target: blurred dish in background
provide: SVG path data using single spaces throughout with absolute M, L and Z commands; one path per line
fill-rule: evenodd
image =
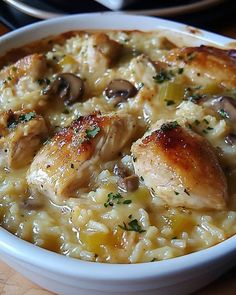
M 173 16 L 185 14 L 194 12 L 202 10 L 218 4 L 226 0 L 212 0 L 178 1 L 174 0 L 170 1 L 159 1 L 159 3 L 155 2 L 154 4 L 147 0 L 144 5 L 143 1 L 131 0 L 126 1 L 124 0 L 96 0 L 96 2 L 99 2 L 108 7 L 115 10 L 127 5 L 129 9 L 119 10 L 119 12 L 125 13 L 160 16 Z M 104 6 L 99 5 L 93 1 L 86 1 L 87 7 L 87 11 L 85 5 L 80 3 L 79 2 L 79 6 L 71 3 L 69 5 L 67 0 L 35 0 L 37 1 L 25 0 L 20 1 L 18 0 L 3 0 L 4 2 L 18 10 L 28 15 L 41 19 L 47 19 L 63 15 L 74 13 L 78 13 L 100 11 L 107 11 Z M 82 9 L 80 10 L 81 5 Z M 129 4 L 134 3 L 131 5 Z

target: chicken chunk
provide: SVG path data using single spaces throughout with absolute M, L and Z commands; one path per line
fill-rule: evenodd
M 226 208 L 227 192 L 227 185 L 225 177 L 215 154 L 213 148 L 207 140 L 183 126 L 182 128 L 176 121 L 172 122 L 165 122 L 161 121 L 157 123 L 159 127 L 133 144 L 131 150 L 135 160 L 134 163 L 135 173 L 143 178 L 145 185 L 155 194 L 164 200 L 169 206 L 182 206 L 194 209 L 213 209 L 222 210 Z
M 29 55 L 19 60 L 14 64 L 6 67 L 4 68 L 0 71 L 0 80 L 5 81 L 6 81 L 10 84 L 13 84 L 17 82 L 20 78 L 26 75 L 29 75 L 35 80 L 42 77 L 45 73 L 47 69 L 47 63 L 46 58 L 44 55 L 35 53 L 36 54 Z
M 46 124 L 42 116 L 38 115 L 34 112 L 21 111 L 13 113 L 12 111 L 8 111 L 3 113 L 0 117 L 0 166 L 4 166 L 10 168 L 17 169 L 25 166 L 31 162 L 34 156 L 39 149 L 42 144 L 48 136 L 48 129 Z
M 84 116 L 76 120 L 68 127 L 63 129 L 52 138 L 51 142 L 44 146 L 35 158 L 28 172 L 27 179 L 29 185 L 32 191 L 38 191 L 50 197 L 54 202 L 59 203 L 64 199 L 69 197 L 76 196 L 76 191 L 89 185 L 92 178 L 96 176 L 100 171 L 100 166 L 104 163 L 117 157 L 124 147 L 131 145 L 132 140 L 137 139 L 139 134 L 139 127 L 136 120 L 129 116 L 114 115 L 108 116 L 95 115 Z
M 205 86 L 210 83 L 210 84 L 215 83 L 226 88 L 236 88 L 236 59 L 231 50 L 224 50 L 216 48 L 205 46 L 201 46 L 199 47 L 191 47 L 179 48 L 170 50 L 168 54 L 162 58 L 162 62 L 166 63 L 173 67 L 184 68 L 184 74 L 193 82 L 200 85 Z
M 122 45 L 115 41 L 109 38 L 106 34 L 102 33 L 96 33 L 98 34 L 94 34 L 90 37 L 89 38 L 88 42 L 87 57 L 87 62 L 89 66 L 89 72 L 94 73 L 99 77 L 101 75 L 110 67 L 117 61 L 120 52 L 122 48 Z

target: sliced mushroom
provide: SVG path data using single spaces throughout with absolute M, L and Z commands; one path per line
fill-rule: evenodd
M 230 134 L 226 136 L 225 141 L 226 143 L 231 145 L 232 146 L 236 145 L 236 134 L 234 133 L 230 133 Z
M 138 90 L 136 88 L 133 84 L 126 80 L 120 79 L 115 79 L 110 82 L 105 90 L 105 94 L 106 96 L 110 101 L 112 103 L 115 105 L 117 105 L 122 102 L 127 100 L 128 98 L 133 97 L 137 94 Z
M 220 96 L 212 100 L 212 105 L 216 111 L 225 117 L 229 119 L 233 122 L 236 122 L 236 99 L 233 98 L 228 96 Z
M 115 175 L 120 177 L 123 178 L 124 178 L 131 175 L 132 173 L 132 171 L 123 165 L 119 164 L 115 164 L 113 171 Z
M 139 177 L 133 173 L 130 169 L 124 166 L 117 164 L 114 167 L 114 171 L 115 175 L 119 176 L 118 185 L 119 189 L 125 192 L 132 192 L 137 190 L 139 186 Z
M 127 192 L 132 192 L 137 190 L 139 186 L 139 177 L 137 175 L 133 174 L 133 175 L 128 176 L 124 178 L 120 178 L 118 181 L 118 186 L 122 191 Z
M 45 94 L 47 94 L 51 96 L 54 95 L 58 97 L 63 100 L 64 104 L 67 105 L 72 104 L 80 100 L 83 95 L 84 91 L 84 84 L 82 79 L 75 75 L 71 73 L 63 73 L 58 75 L 57 76 L 55 80 L 55 81 L 51 83 L 45 91 Z

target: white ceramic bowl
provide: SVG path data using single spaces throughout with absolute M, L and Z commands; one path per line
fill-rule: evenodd
M 188 294 L 207 284 L 235 264 L 236 252 L 236 236 L 208 249 L 181 257 L 159 262 L 125 265 L 95 263 L 82 261 L 67 257 L 39 248 L 12 235 L 0 227 L 0 257 L 12 267 L 39 285 L 58 294 L 69 295 L 125 295 L 132 294 L 181 295 Z M 196 45 L 209 42 L 219 46 L 233 47 L 234 40 L 203 31 L 196 31 L 184 25 L 156 18 L 136 16 L 107 14 L 84 14 L 55 19 L 31 25 L 8 34 L 0 38 L 0 56 L 8 50 L 47 36 L 61 33 L 66 31 L 78 29 L 137 29 L 142 30 L 169 29 L 179 43 L 183 38 L 190 44 Z

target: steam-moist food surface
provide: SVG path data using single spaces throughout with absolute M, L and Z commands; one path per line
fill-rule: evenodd
M 112 31 L 107 33 L 87 32 L 72 32 L 12 51 L 1 58 L 0 85 L 1 116 L 0 121 L 0 182 L 0 225 L 21 238 L 41 247 L 69 256 L 91 261 L 114 263 L 132 263 L 156 261 L 180 256 L 212 246 L 236 234 L 236 106 L 235 83 L 236 62 L 234 51 L 219 51 L 211 47 L 176 48 L 175 41 L 165 37 L 163 32 L 124 32 Z M 184 156 L 192 163 L 187 173 L 180 165 L 181 150 L 168 150 L 166 143 L 171 142 L 169 131 L 190 134 L 197 144 L 180 143 L 185 150 Z M 191 184 L 185 176 L 197 167 L 197 174 L 193 174 Z M 200 160 L 198 150 L 192 151 L 198 144 L 204 154 Z M 75 74 L 79 79 L 68 74 Z M 201 191 L 201 180 L 204 185 Z

